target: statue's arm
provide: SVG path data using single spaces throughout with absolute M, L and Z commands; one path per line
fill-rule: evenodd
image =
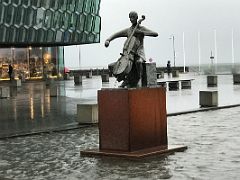
M 137 30 L 136 33 L 139 33 L 145 35 L 143 36 L 148 36 L 157 37 L 158 35 L 158 33 L 147 28 L 143 26 Z
M 127 29 L 122 30 L 114 34 L 108 38 L 105 42 L 105 46 L 108 47 L 111 41 L 117 38 L 122 37 L 127 37 L 128 35 L 127 31 L 128 33 L 128 27 Z

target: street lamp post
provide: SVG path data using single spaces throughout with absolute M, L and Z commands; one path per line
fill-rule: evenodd
M 176 58 L 175 45 L 175 36 L 173 35 L 171 35 L 170 39 L 172 39 L 173 47 L 173 54 L 174 64 L 174 68 L 175 66 Z
M 211 57 L 210 55 L 211 65 L 211 71 L 212 75 L 215 74 L 214 71 L 213 65 L 214 57 L 212 53 L 212 50 L 211 52 Z

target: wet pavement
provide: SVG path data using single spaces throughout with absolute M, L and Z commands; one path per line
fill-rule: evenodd
M 116 83 L 115 78 L 110 78 L 110 83 L 101 83 L 101 76 L 93 76 L 92 79 L 83 78 L 83 84 L 79 86 L 75 86 L 73 80 L 63 81 L 57 81 L 56 84 L 58 88 L 58 97 L 50 97 L 50 92 L 49 87 L 46 87 L 45 82 L 41 81 L 30 82 L 22 83 L 22 86 L 17 88 L 11 88 L 9 82 L 0 82 L 0 87 L 10 87 L 11 97 L 9 98 L 0 99 L 0 137 L 6 137 L 25 134 L 29 134 L 54 130 L 60 130 L 69 128 L 79 127 L 77 120 L 77 104 L 92 103 L 97 103 L 97 90 L 104 88 L 118 87 L 119 83 Z M 180 78 L 193 78 L 191 89 L 187 89 L 175 91 L 167 91 L 167 110 L 168 114 L 188 111 L 199 110 L 199 90 L 218 90 L 219 96 L 219 106 L 224 106 L 236 104 L 240 104 L 240 85 L 233 85 L 233 80 L 232 75 L 218 75 L 218 86 L 209 88 L 207 87 L 206 76 L 190 73 L 186 74 L 180 74 Z M 166 75 L 165 80 L 169 79 Z
M 227 180 L 225 179 L 234 180 L 239 179 L 240 173 L 240 146 L 239 131 L 240 123 L 239 119 L 240 107 L 224 109 L 213 111 L 208 111 L 168 117 L 168 136 L 169 144 L 183 144 L 189 146 L 185 152 L 179 152 L 172 155 L 163 157 L 157 156 L 139 160 L 130 160 L 115 158 L 89 158 L 80 156 L 80 151 L 89 148 L 98 148 L 98 127 L 93 127 L 83 128 L 61 132 L 44 134 L 0 140 L 0 179 L 6 178 L 17 180 L 64 180 L 75 180 L 79 179 L 83 180 L 102 179 L 162 179 L 185 180 Z
M 58 89 L 59 93 L 59 97 L 50 97 L 49 89 L 44 82 L 28 82 L 23 84 L 18 88 L 11 89 L 12 97 L 8 98 L 0 99 L 0 137 L 29 134 L 35 133 L 35 136 L 21 136 L 13 138 L 4 139 L 0 138 L 0 179 L 26 180 L 31 179 L 43 180 L 68 179 L 72 180 L 77 179 L 175 179 L 179 180 L 192 179 L 200 180 L 211 179 L 221 180 L 230 179 L 239 179 L 240 173 L 240 146 L 239 131 L 240 123 L 239 119 L 240 107 L 231 108 L 212 111 L 200 112 L 168 117 L 168 140 L 170 145 L 182 144 L 188 146 L 187 151 L 164 157 L 160 156 L 156 156 L 136 161 L 125 160 L 117 158 L 89 158 L 80 156 L 80 151 L 85 149 L 98 147 L 98 126 L 80 128 L 76 119 L 76 112 L 77 104 L 82 103 L 97 103 L 97 90 L 102 88 L 113 87 L 117 87 L 114 78 L 111 78 L 109 83 L 102 84 L 100 76 L 90 79 L 83 79 L 83 86 L 75 86 L 73 80 L 57 82 Z M 181 74 L 179 78 L 195 78 L 192 82 L 192 88 L 187 90 L 167 91 L 167 110 L 168 114 L 200 109 L 198 96 L 199 90 L 218 90 L 219 96 L 219 106 L 226 106 L 236 104 L 240 104 L 240 85 L 233 85 L 232 75 L 218 75 L 218 87 L 208 88 L 206 84 L 206 76 L 194 74 Z M 8 82 L 0 82 L 0 87 L 9 87 Z M 36 133 L 48 131 L 50 133 L 36 134 Z M 73 129 L 66 131 L 60 131 L 65 129 Z M 52 131 L 59 130 L 58 132 Z

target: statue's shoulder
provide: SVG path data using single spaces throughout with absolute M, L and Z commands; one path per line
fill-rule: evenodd
M 139 25 L 138 29 L 141 30 L 143 30 L 147 28 L 144 26 Z

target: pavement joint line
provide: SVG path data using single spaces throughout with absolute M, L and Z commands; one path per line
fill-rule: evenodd
M 14 138 L 30 136 L 38 135 L 43 134 L 56 133 L 66 131 L 78 129 L 82 128 L 86 128 L 96 126 L 96 124 L 77 124 L 75 125 L 74 125 L 70 127 L 66 127 L 51 129 L 47 129 L 40 131 L 31 132 L 19 133 L 8 135 L 7 135 L 0 137 L 0 140 L 10 139 Z
M 72 130 L 76 129 L 85 128 L 96 126 L 98 126 L 98 124 L 96 123 L 93 124 L 91 123 L 87 124 L 80 124 L 72 125 L 72 127 L 64 127 L 52 129 L 47 129 L 40 131 L 31 132 L 25 133 L 21 133 L 17 134 L 7 135 L 0 137 L 0 140 L 8 139 L 13 138 L 29 136 L 44 134 L 51 133 L 55 133 L 59 132 Z M 211 111 L 223 109 L 238 107 L 240 106 L 240 104 L 234 104 L 232 105 L 219 106 L 213 107 L 209 107 L 198 109 L 186 111 L 179 112 L 173 113 L 168 113 L 167 116 L 168 117 L 181 115 L 195 113 L 200 112 Z
M 234 104 L 232 105 L 226 105 L 222 106 L 210 107 L 203 108 L 190 110 L 189 111 L 185 111 L 173 113 L 168 113 L 167 115 L 168 117 L 182 115 L 187 114 L 200 112 L 211 111 L 223 109 L 230 108 L 239 107 L 240 105 L 240 104 Z

